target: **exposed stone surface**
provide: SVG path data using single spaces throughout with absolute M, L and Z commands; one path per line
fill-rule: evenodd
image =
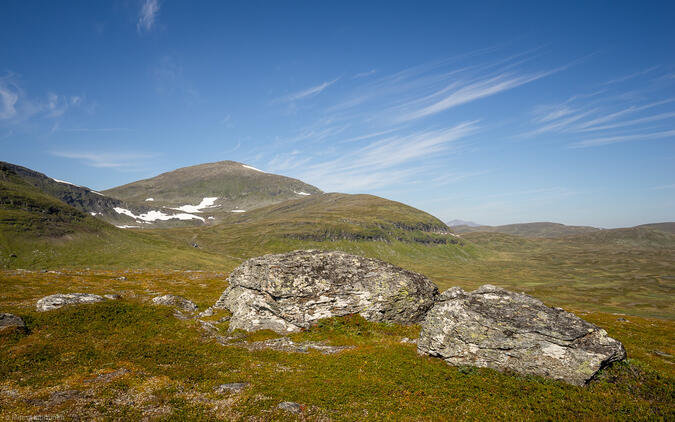
M 209 317 L 214 315 L 214 311 L 212 307 L 210 307 L 205 310 L 199 313 L 198 316 L 200 318 L 205 317 Z
M 222 384 L 214 388 L 214 391 L 218 393 L 239 393 L 249 385 L 249 383 L 245 382 L 247 383 L 232 383 Z
M 437 293 L 437 287 L 423 275 L 411 272 L 381 261 L 343 253 L 308 250 L 275 255 L 270 255 L 249 259 L 233 271 L 228 279 L 229 285 L 214 307 L 229 309 L 233 314 L 230 323 L 230 330 L 239 329 L 250 331 L 269 329 L 282 333 L 298 331 L 309 326 L 318 319 L 359 313 L 369 321 L 409 324 L 420 322 L 433 303 Z
M 527 295 L 512 292 L 490 285 L 485 285 L 469 294 L 456 286 L 440 295 L 437 302 L 424 319 L 418 345 L 418 352 L 438 357 L 453 365 L 468 365 L 513 371 L 523 374 L 537 375 L 565 381 L 577 385 L 583 385 L 595 375 L 604 365 L 626 358 L 626 352 L 620 342 L 607 336 L 605 331 L 559 308 L 549 308 L 540 301 Z
M 122 297 L 118 294 L 104 294 L 103 297 L 110 300 L 120 300 L 121 298 Z
M 81 293 L 71 293 L 67 294 L 56 294 L 45 297 L 39 300 L 36 305 L 37 311 L 47 311 L 57 309 L 67 305 L 94 303 L 103 301 L 103 299 L 100 295 Z
M 293 413 L 301 413 L 302 409 L 301 405 L 297 403 L 293 402 L 280 402 L 277 407 L 280 409 Z
M 7 313 L 0 313 L 0 331 L 7 329 L 13 329 L 26 330 L 25 323 L 22 318 L 13 314 Z
M 151 300 L 154 304 L 161 305 L 172 306 L 184 311 L 189 312 L 195 312 L 198 308 L 196 304 L 189 300 L 183 297 L 174 295 L 167 294 L 162 296 L 155 297 Z

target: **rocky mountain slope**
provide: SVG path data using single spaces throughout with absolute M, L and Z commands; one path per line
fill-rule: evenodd
M 218 220 L 229 214 L 248 211 L 272 204 L 322 193 L 319 189 L 296 179 L 264 172 L 247 165 L 232 161 L 221 161 L 182 168 L 147 179 L 106 190 L 104 194 L 125 201 L 140 204 L 144 203 L 178 210 L 190 213 L 203 213 Z
M 31 186 L 34 190 L 60 201 L 86 214 L 93 216 L 122 228 L 144 228 L 171 227 L 185 225 L 206 224 L 207 218 L 196 214 L 148 204 L 129 202 L 107 196 L 92 189 L 49 177 L 42 173 L 20 166 L 0 161 L 0 171 L 13 175 L 13 180 L 22 180 L 24 190 L 26 186 Z

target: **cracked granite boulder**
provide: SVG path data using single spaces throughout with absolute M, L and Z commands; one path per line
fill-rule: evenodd
M 438 292 L 436 286 L 426 277 L 381 261 L 344 253 L 305 250 L 275 255 L 267 255 L 247 260 L 232 272 L 228 279 L 229 285 L 214 307 L 229 309 L 232 313 L 229 330 L 240 329 L 248 331 L 270 329 L 280 333 L 295 332 L 308 327 L 319 319 L 358 313 L 370 321 L 409 324 L 419 323 L 433 304 Z
M 584 385 L 602 368 L 612 362 L 624 359 L 627 355 L 623 346 L 619 341 L 609 337 L 604 330 L 562 309 L 549 307 L 531 296 L 512 292 L 490 285 L 485 285 L 469 294 L 456 286 L 440 295 L 436 303 L 426 315 L 418 343 L 418 352 L 443 359 L 451 365 L 467 365 L 541 376 L 563 381 L 576 385 Z

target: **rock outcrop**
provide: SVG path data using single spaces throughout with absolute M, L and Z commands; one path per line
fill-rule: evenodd
M 306 328 L 319 319 L 358 313 L 370 321 L 406 324 L 419 323 L 432 305 L 437 294 L 437 287 L 423 275 L 411 272 L 381 261 L 338 252 L 328 252 L 310 250 L 271 255 L 249 259 L 233 271 L 228 279 L 229 285 L 214 307 L 229 309 L 233 314 L 230 323 L 230 329 L 242 329 L 248 331 L 270 329 L 280 333 L 293 332 Z
M 152 301 L 154 304 L 159 305 L 171 306 L 183 311 L 190 312 L 195 312 L 198 308 L 196 304 L 189 300 L 183 297 L 169 294 L 152 298 Z
M 0 331 L 7 330 L 15 329 L 23 331 L 27 331 L 26 325 L 22 318 L 13 314 L 7 313 L 0 313 Z
M 488 284 L 469 294 L 456 286 L 439 296 L 437 302 L 426 315 L 418 343 L 418 352 L 442 358 L 451 365 L 467 365 L 541 376 L 560 380 L 577 385 L 585 385 L 604 365 L 626 358 L 626 353 L 621 343 L 609 337 L 604 330 L 561 309 L 547 307 L 540 301 L 527 295 L 511 292 Z
M 43 312 L 60 308 L 67 305 L 83 304 L 100 302 L 104 300 L 101 296 L 93 294 L 79 293 L 70 293 L 68 294 L 56 294 L 45 297 L 39 300 L 36 305 L 37 311 Z

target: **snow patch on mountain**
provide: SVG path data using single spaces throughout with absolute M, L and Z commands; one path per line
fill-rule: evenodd
M 243 167 L 260 172 L 265 173 L 265 172 L 261 170 L 254 167 L 248 165 L 242 164 Z
M 214 204 L 218 197 L 204 197 L 201 202 L 197 205 L 185 205 L 175 208 L 171 208 L 173 209 L 190 213 L 199 213 L 203 209 L 217 207 Z
M 156 210 L 152 210 L 144 214 L 136 215 L 130 210 L 119 207 L 115 207 L 114 210 L 119 214 L 126 215 L 135 219 L 144 221 L 149 222 L 153 222 L 159 220 L 163 221 L 168 220 L 174 219 L 185 220 L 198 219 L 205 223 L 204 218 L 191 214 L 187 213 L 183 213 L 170 215 Z
M 53 178 L 51 179 L 59 183 L 66 184 L 78 187 L 82 187 L 81 186 L 65 181 Z
M 305 196 L 309 196 L 312 194 L 308 193 L 302 191 L 298 192 L 297 191 L 293 191 L 295 194 Z
M 148 198 L 144 200 L 147 202 L 155 201 L 154 200 L 154 198 Z
M 236 213 L 242 213 L 247 211 L 245 210 L 235 209 L 237 210 L 231 210 L 231 212 Z

